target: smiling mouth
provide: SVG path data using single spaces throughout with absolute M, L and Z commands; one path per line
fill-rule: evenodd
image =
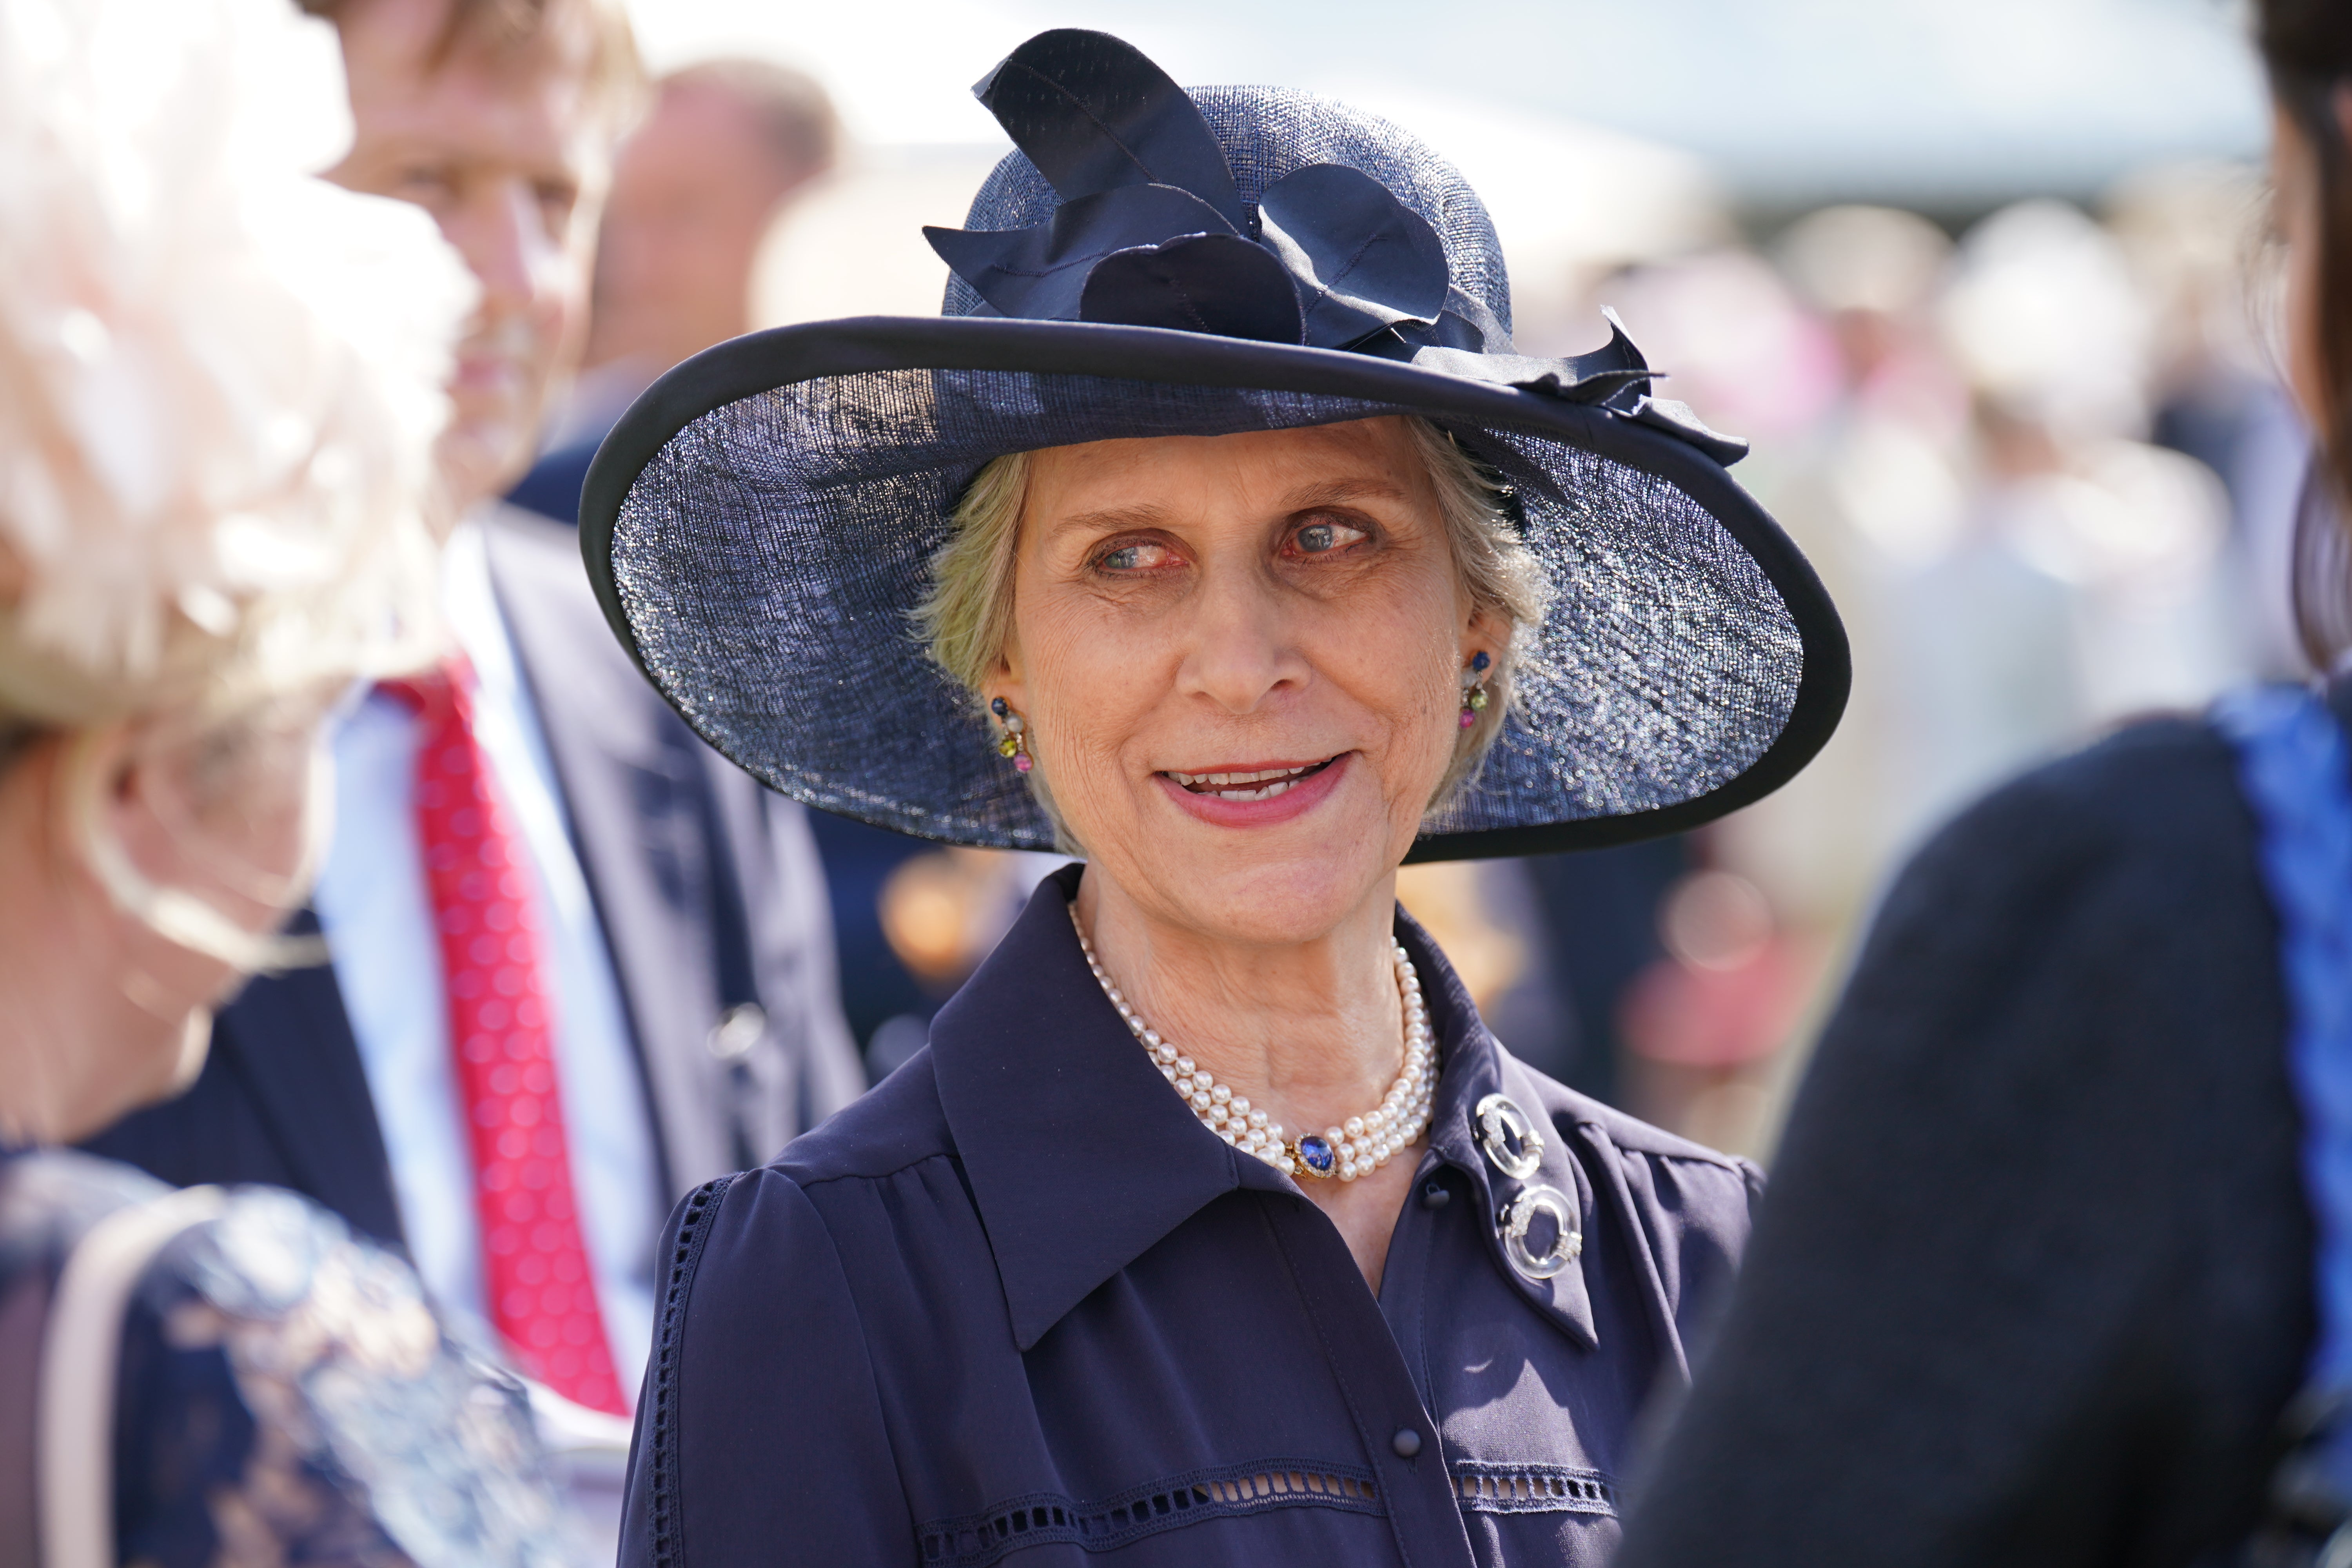
M 1192 794 L 1212 796 L 1232 802 L 1255 802 L 1274 798 L 1331 765 L 1337 756 L 1317 763 L 1285 768 L 1201 773 L 1187 773 L 1171 770 L 1163 774 Z

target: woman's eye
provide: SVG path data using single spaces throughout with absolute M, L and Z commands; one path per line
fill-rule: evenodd
M 1166 563 L 1171 554 L 1165 546 L 1150 542 L 1139 542 L 1119 546 L 1098 557 L 1097 564 L 1102 569 L 1114 572 L 1128 572 L 1151 569 Z
M 1293 536 L 1296 547 L 1301 553 L 1313 554 L 1327 553 L 1346 548 L 1369 537 L 1365 531 L 1341 522 L 1321 521 L 1304 526 Z

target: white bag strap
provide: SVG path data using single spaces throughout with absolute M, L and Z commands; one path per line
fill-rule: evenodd
M 123 1322 L 132 1291 L 155 1255 L 187 1230 L 219 1215 L 226 1200 L 220 1187 L 188 1188 L 111 1213 L 91 1227 L 67 1258 L 51 1306 L 42 1350 L 37 1449 L 43 1568 L 115 1568 L 112 1459 L 114 1405 Z

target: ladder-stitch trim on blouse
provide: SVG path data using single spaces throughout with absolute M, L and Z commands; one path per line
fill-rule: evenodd
M 1601 1472 L 1546 1465 L 1458 1460 L 1449 1466 L 1456 1498 L 1463 1511 L 1479 1513 L 1569 1512 L 1616 1516 L 1615 1485 Z
M 691 1283 L 720 1200 L 736 1177 L 731 1174 L 718 1178 L 695 1190 L 686 1202 L 666 1284 L 651 1368 L 647 1449 L 653 1561 L 656 1568 L 677 1568 L 684 1557 L 677 1532 L 676 1433 L 678 1353 Z
M 940 1568 L 984 1568 L 1013 1549 L 1050 1542 L 1071 1542 L 1091 1552 L 1118 1549 L 1139 1538 L 1208 1519 L 1254 1513 L 1279 1507 L 1317 1506 L 1375 1515 L 1383 1513 L 1370 1470 L 1326 1461 L 1272 1460 L 1193 1471 L 1093 1501 L 1074 1500 L 1059 1493 L 1035 1493 L 1004 1501 L 981 1513 L 925 1522 L 918 1531 L 922 1563 Z

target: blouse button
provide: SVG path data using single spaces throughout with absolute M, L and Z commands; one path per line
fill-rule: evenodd
M 1392 1448 L 1399 1457 L 1412 1460 L 1422 1448 L 1422 1437 L 1414 1428 L 1408 1426 L 1398 1430 L 1392 1437 Z
M 1433 1177 L 1423 1184 L 1421 1194 L 1421 1203 L 1423 1207 L 1433 1211 L 1442 1209 L 1447 1205 L 1451 1197 L 1450 1190 L 1442 1178 Z

